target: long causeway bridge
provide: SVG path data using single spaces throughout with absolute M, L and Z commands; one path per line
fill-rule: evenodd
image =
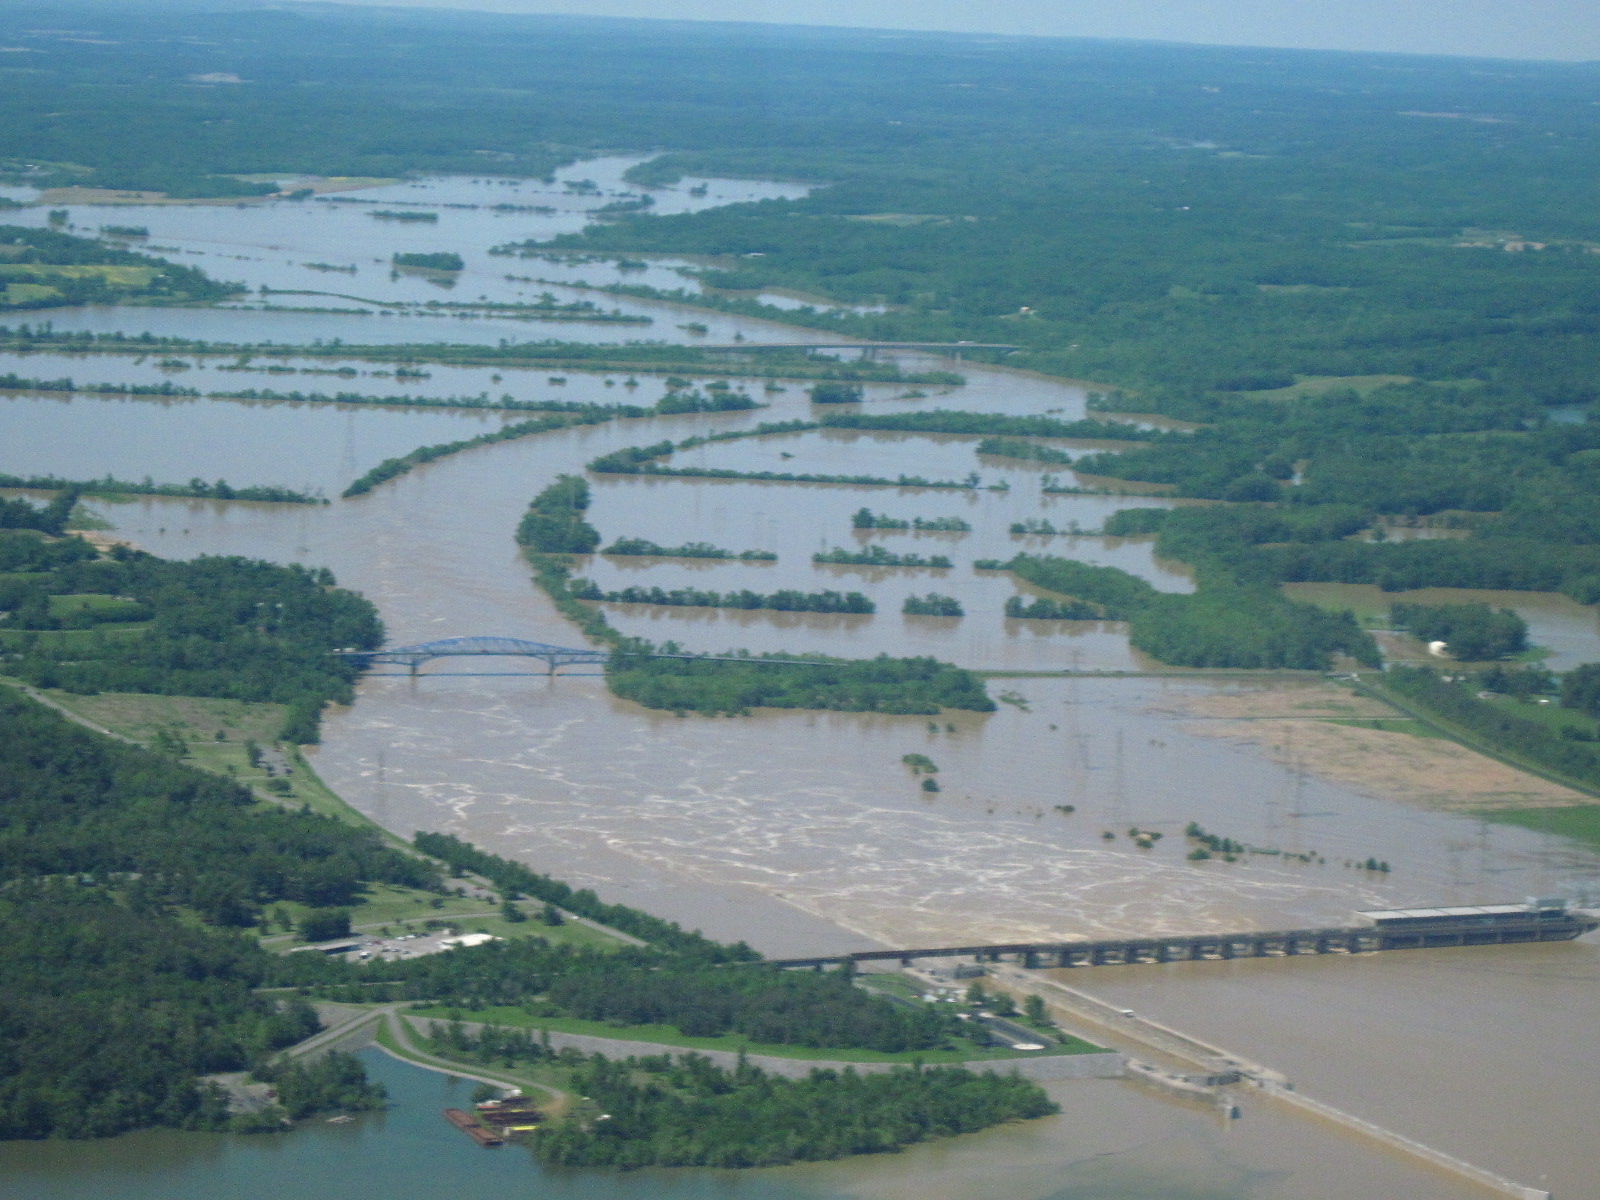
M 832 956 L 769 960 L 772 966 L 819 969 L 890 960 L 908 966 L 918 959 L 959 957 L 994 963 L 1010 960 L 1025 968 L 1038 969 L 1330 954 L 1352 954 L 1391 950 L 1569 940 L 1600 928 L 1600 918 L 1583 910 L 1570 910 L 1564 900 L 1535 899 L 1525 904 L 1365 912 L 1369 925 L 1243 933 L 1108 939 L 1092 941 L 988 944 L 929 948 L 860 951 Z

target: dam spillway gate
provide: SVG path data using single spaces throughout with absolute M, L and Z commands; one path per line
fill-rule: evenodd
M 1600 918 L 1586 911 L 1569 909 L 1564 900 L 1531 900 L 1526 904 L 1376 911 L 1363 913 L 1370 923 L 1365 925 L 1227 934 L 1146 937 L 1040 943 L 1014 943 L 861 951 L 842 955 L 770 960 L 777 966 L 822 968 L 897 961 L 905 967 L 922 958 L 970 958 L 981 963 L 1011 960 L 1024 967 L 1036 969 L 1365 953 L 1389 950 L 1472 946 L 1571 940 L 1600 927 Z

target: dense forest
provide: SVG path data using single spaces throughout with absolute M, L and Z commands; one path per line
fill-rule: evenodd
M 1012 1120 L 1042 1117 L 1060 1110 L 1036 1083 L 1017 1077 L 947 1067 L 906 1069 L 870 1074 L 817 1070 L 801 1081 L 772 1076 L 748 1065 L 725 1071 L 698 1055 L 612 1061 L 596 1057 L 574 1074 L 573 1082 L 609 1120 L 570 1120 L 539 1134 L 533 1148 L 540 1161 L 551 1166 L 606 1166 L 633 1169 L 651 1166 L 754 1167 L 895 1151 L 916 1142 L 970 1132 Z
M 38 506 L 23 498 L 11 499 L 0 497 L 0 530 L 30 530 L 57 536 L 63 534 L 80 495 L 72 489 L 64 489 L 46 505 Z M 6 542 L 17 547 L 24 554 L 29 553 L 25 547 L 50 545 L 37 538 L 21 539 L 7 538 Z M 87 548 L 85 543 L 77 542 L 78 553 Z M 0 570 L 16 570 L 5 566 L 0 561 Z
M 737 660 L 688 657 L 651 657 L 654 647 L 629 645 L 614 653 L 607 667 L 608 682 L 613 693 L 649 707 L 710 715 L 741 715 L 756 707 L 803 708 L 842 711 L 935 715 L 947 707 L 987 713 L 996 709 L 980 678 L 971 672 L 930 658 L 894 658 L 883 656 L 868 660 L 848 660 L 768 654 Z M 664 653 L 681 653 L 670 644 L 659 648 Z
M 540 554 L 586 554 L 598 549 L 601 539 L 598 531 L 582 518 L 591 501 L 589 485 L 582 477 L 563 474 L 533 499 L 517 530 L 517 540 L 531 551 Z
M 317 904 L 350 904 L 369 880 L 437 887 L 438 873 L 430 864 L 383 847 L 375 832 L 255 802 L 243 788 L 163 756 L 97 735 L 28 700 L 0 691 L 0 911 L 11 949 L 0 957 L 0 1138 L 107 1135 L 149 1125 L 222 1129 L 230 1118 L 221 1095 L 196 1084 L 197 1074 L 244 1069 L 316 1030 L 316 1017 L 302 1001 L 280 1006 L 253 991 L 272 972 L 275 960 L 232 930 L 251 926 L 264 906 L 285 899 Z
M 850 976 L 760 969 L 641 972 L 619 963 L 567 975 L 549 987 L 546 998 L 574 1016 L 626 1025 L 670 1024 L 689 1036 L 709 1037 L 731 1032 L 743 1034 L 757 1042 L 815 1047 L 856 1047 L 886 1052 L 933 1049 L 961 1030 L 951 1014 L 933 1006 L 900 1007 L 853 986 Z
M 383 628 L 371 603 L 337 587 L 330 572 L 232 557 L 205 557 L 179 563 L 118 546 L 104 559 L 78 538 L 53 542 L 36 533 L 0 531 L 0 610 L 8 614 L 0 639 L 5 672 L 35 685 L 87 693 L 117 691 L 218 697 L 289 705 L 283 737 L 300 743 L 315 742 L 322 708 L 328 701 L 350 702 L 357 665 L 330 653 L 333 649 L 371 649 L 383 644 Z
M 1192 594 L 1159 593 L 1147 582 L 1118 568 L 1090 566 L 1072 559 L 1021 553 L 1008 562 L 981 560 L 978 567 L 1011 570 L 1017 577 L 1070 599 L 1027 611 L 1020 603 L 1006 607 L 1009 616 L 1061 617 L 1070 612 L 1085 617 L 1127 621 L 1132 645 L 1162 662 L 1195 667 L 1326 669 L 1335 654 L 1346 654 L 1366 665 L 1378 665 L 1378 648 L 1348 612 L 1334 613 L 1286 598 L 1272 582 L 1232 572 L 1228 560 L 1171 554 L 1197 563 L 1198 589 Z M 1175 510 L 1163 525 L 1163 539 L 1178 527 L 1178 517 L 1230 511 L 1214 509 Z
M 1406 629 L 1425 642 L 1443 641 L 1450 656 L 1460 661 L 1482 661 L 1503 658 L 1528 649 L 1526 621 L 1509 609 L 1495 610 L 1484 604 L 1441 605 L 1395 604 L 1391 606 L 1392 620 L 1397 627 Z
M 358 1109 L 382 1102 L 353 1060 L 338 1055 L 310 1064 L 284 1064 L 272 1054 L 318 1029 L 310 1005 L 294 994 L 280 1003 L 255 990 L 264 985 L 298 987 L 349 1000 L 418 999 L 475 1009 L 515 1003 L 536 1014 L 574 1017 L 617 1025 L 664 1024 L 696 1037 L 739 1034 L 758 1042 L 894 1052 L 944 1047 L 968 1031 L 938 1006 L 899 1005 L 854 987 L 848 975 L 787 972 L 760 965 L 744 944 L 724 946 L 637 910 L 613 904 L 443 834 L 418 834 L 418 857 L 385 846 L 374 830 L 255 801 L 242 787 L 166 756 L 106 738 L 20 696 L 0 695 L 0 910 L 17 953 L 0 957 L 0 1062 L 0 1137 L 102 1136 L 154 1124 L 197 1129 L 261 1129 L 326 1108 Z M 318 955 L 271 955 L 242 933 L 261 920 L 264 907 L 289 899 L 316 906 L 350 905 L 375 881 L 441 891 L 445 881 L 437 864 L 486 876 L 508 900 L 532 896 L 648 940 L 616 951 L 574 949 L 531 937 L 394 962 L 351 963 Z M 276 1086 L 278 1107 L 262 1118 L 231 1118 L 222 1091 L 197 1081 L 202 1074 L 244 1069 Z M 931 1090 L 951 1102 L 959 1091 L 952 1077 Z

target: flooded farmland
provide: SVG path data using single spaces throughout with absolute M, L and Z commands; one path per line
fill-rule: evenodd
M 1309 735 L 1279 752 L 1213 735 L 1214 722 L 1300 714 L 1209 715 L 1197 701 L 1260 690 L 1262 683 L 1191 675 L 991 679 L 999 711 L 923 717 L 776 711 L 738 719 L 673 716 L 615 699 L 595 676 L 544 677 L 509 659 L 482 675 L 444 659 L 414 678 L 368 677 L 353 708 L 329 716 L 315 765 L 332 788 L 391 830 L 443 829 L 618 900 L 772 953 L 831 952 L 871 946 L 1336 924 L 1356 909 L 1415 903 L 1486 902 L 1561 890 L 1593 876 L 1595 856 L 1565 839 L 1419 800 L 1371 778 L 1321 770 Z M 721 443 L 673 456 L 673 466 L 981 480 L 975 489 L 840 486 L 637 476 L 594 476 L 591 519 L 603 536 L 777 551 L 776 564 L 591 555 L 580 571 L 603 587 L 862 591 L 878 608 L 865 617 L 606 604 L 618 629 L 695 649 L 921 655 L 999 671 L 1152 671 L 1115 623 L 1006 620 L 1004 600 L 1028 589 L 972 564 L 1029 549 L 1125 568 L 1174 593 L 1194 587 L 1184 566 L 1155 559 L 1148 539 L 1012 534 L 1025 519 L 1094 531 L 1117 509 L 1171 501 L 1044 493 L 1042 467 L 976 455 L 975 439 L 822 431 Z M 1597 1197 L 1590 1150 L 1566 1117 L 1600 1103 L 1600 1072 L 1588 1050 L 1600 948 L 1585 942 L 1450 953 L 1407 968 L 1408 957 L 1114 969 L 1072 979 L 1289 1071 L 1307 1090 L 1554 1189 L 1565 1200 Z M 799 384 L 774 393 L 735 379 L 771 407 L 759 411 L 621 420 L 481 447 L 429 464 L 350 501 L 300 506 L 143 498 L 90 504 L 125 539 L 161 555 L 234 553 L 324 565 L 379 606 L 394 644 L 481 633 L 582 644 L 533 583 L 511 535 L 530 497 L 613 449 L 816 415 Z M 1230 1128 L 1122 1084 L 1062 1085 L 1063 1117 L 881 1160 L 727 1177 L 708 1172 L 549 1184 L 586 1198 L 723 1194 L 769 1200 L 816 1196 L 1211 1197 L 1467 1196 L 1469 1190 L 1260 1105 Z M 12 393 L 0 398 L 0 472 L 281 484 L 336 495 L 356 474 L 419 445 L 475 436 L 526 413 L 295 401 Z M 438 225 L 399 228 L 333 201 L 113 211 L 220 277 L 417 304 L 446 293 L 426 279 L 392 278 L 382 261 L 393 249 L 458 249 L 471 264 L 449 296 L 527 300 L 546 288 L 502 278 L 557 268 L 486 253 L 490 245 L 581 226 L 583 204 L 564 186 L 435 181 L 358 193 L 372 200 L 438 205 Z M 684 338 L 820 341 L 816 333 L 650 301 L 599 298 L 651 325 L 537 323 L 501 317 L 121 308 L 49 313 L 56 328 L 166 333 L 237 342 Z M 660 377 L 516 370 L 428 365 L 428 378 L 395 379 L 392 365 L 285 356 L 278 372 L 232 370 L 221 355 L 163 368 L 157 355 L 7 355 L 0 371 L 88 383 L 175 383 L 204 392 L 259 389 L 652 404 L 665 389 Z M 1085 387 L 968 364 L 965 385 L 902 401 L 903 385 L 869 385 L 868 412 L 930 407 L 1083 416 Z M 94 1149 L 6 1149 L 50 1198 L 94 1195 Z M 1557 666 L 1600 658 L 1593 610 L 1570 606 L 1533 625 Z M 951 558 L 949 569 L 825 566 L 813 553 L 870 546 Z M 218 1195 L 242 1194 L 225 1173 L 256 1150 L 219 1139 L 198 1153 L 173 1136 L 150 1154 L 205 1159 Z M 1182 831 L 1189 821 L 1264 850 L 1234 863 L 1188 861 Z M 855 530 L 860 507 L 899 518 L 959 517 L 972 528 L 953 534 Z M 1410 1047 L 1426 1060 L 1427 1118 L 1405 1123 L 1418 1083 L 1380 1060 Z M 961 600 L 963 618 L 906 617 L 904 598 L 934 590 Z M 922 793 L 900 760 L 913 751 L 938 762 L 942 791 Z M 620 191 L 621 159 L 563 172 Z M 736 182 L 712 187 L 707 203 L 780 193 Z M 1497 1132 L 1482 1123 L 1497 1093 L 1520 1115 Z M 1528 1012 L 1537 1035 L 1482 1055 Z M 558 207 L 556 216 L 495 213 L 492 202 Z M 1526 1068 L 1553 1045 L 1569 1056 L 1559 1070 Z M 337 1157 L 292 1140 L 316 1172 Z M 1345 694 L 1312 679 L 1295 682 L 1337 705 Z M 1165 835 L 1146 851 L 1127 838 L 1133 826 Z M 1382 875 L 1350 865 L 1372 857 L 1394 864 Z M 381 1155 L 382 1134 L 344 1152 Z M 82 227 L 114 210 L 75 208 Z M 354 277 L 297 264 L 356 265 Z M 549 286 L 564 302 L 593 294 Z

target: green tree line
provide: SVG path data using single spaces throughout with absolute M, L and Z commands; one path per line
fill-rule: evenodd
M 293 996 L 279 1003 L 258 992 L 279 961 L 237 931 L 257 921 L 264 906 L 278 902 L 351 903 L 371 880 L 438 888 L 440 875 L 432 865 L 385 847 L 373 831 L 256 802 L 244 788 L 164 756 L 99 735 L 13 693 L 0 692 L 0 915 L 12 949 L 0 958 L 0 1138 L 101 1137 L 152 1125 L 194 1129 L 225 1129 L 231 1124 L 224 1095 L 197 1082 L 198 1075 L 260 1067 L 276 1050 L 303 1039 L 320 1027 L 310 1005 Z
M 581 599 L 619 603 L 635 603 L 695 607 L 723 607 L 736 609 L 845 614 L 869 614 L 875 612 L 876 605 L 862 593 L 827 590 L 807 593 L 794 589 L 782 589 L 769 595 L 745 589 L 726 593 L 692 588 L 667 589 L 637 586 L 607 591 L 590 583 L 577 585 L 575 594 Z
M 575 425 L 599 424 L 611 419 L 611 413 L 587 408 L 583 412 L 554 414 L 532 420 L 510 423 L 495 431 L 460 440 L 421 447 L 405 455 L 384 460 L 351 483 L 341 495 L 346 499 L 369 492 L 379 484 L 407 473 L 416 467 L 462 451 L 500 442 L 513 440 Z
M 153 495 L 185 498 L 301 504 L 326 504 L 326 499 L 302 492 L 270 485 L 231 486 L 221 479 L 211 483 L 197 477 L 183 484 L 156 483 L 147 478 L 139 482 L 119 480 L 109 475 L 95 480 L 68 480 L 53 476 L 22 476 L 0 473 L 0 487 L 53 490 L 80 496 L 84 494 L 112 496 L 121 495 Z
M 3 595 L 13 614 L 9 631 L 0 634 L 7 672 L 37 686 L 87 693 L 121 691 L 204 696 L 288 704 L 284 738 L 314 743 L 322 708 L 327 701 L 350 702 L 357 666 L 330 652 L 337 649 L 374 649 L 383 643 L 383 628 L 370 602 L 338 587 L 328 570 L 209 555 L 178 563 L 119 546 L 102 560 L 80 540 L 72 552 L 51 548 L 34 534 L 8 534 L 25 553 L 33 578 L 7 583 Z M 113 636 L 97 631 L 67 637 L 25 628 L 28 617 L 43 625 L 49 617 L 49 596 L 121 597 L 139 608 L 111 619 L 142 618 L 145 622 Z
M 549 1167 L 602 1166 L 626 1169 L 661 1166 L 749 1167 L 834 1159 L 856 1154 L 893 1152 L 917 1142 L 971 1132 L 1010 1121 L 1044 1116 L 1060 1111 L 1037 1084 L 1017 1077 L 946 1067 L 895 1070 L 870 1074 L 816 1069 L 803 1080 L 786 1080 L 745 1064 L 730 1072 L 697 1055 L 612 1062 L 596 1057 L 574 1073 L 573 1082 L 609 1119 L 571 1119 L 539 1132 L 533 1145 L 537 1158 Z
M 977 675 L 929 657 L 848 660 L 771 655 L 751 656 L 749 662 L 695 657 L 679 658 L 650 657 L 655 648 L 630 644 L 616 650 L 607 666 L 608 683 L 615 694 L 652 708 L 717 715 L 741 715 L 760 707 L 934 715 L 947 708 L 989 713 L 996 708 Z M 670 643 L 660 648 L 664 654 L 682 653 Z

